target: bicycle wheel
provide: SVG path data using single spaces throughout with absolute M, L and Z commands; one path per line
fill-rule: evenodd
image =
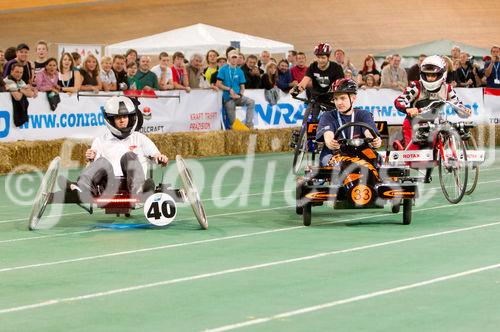
M 59 169 L 60 163 L 60 157 L 56 156 L 51 162 L 46 172 L 41 181 L 39 189 L 36 195 L 33 203 L 31 212 L 29 218 L 29 230 L 33 230 L 45 228 L 51 228 L 49 227 L 44 227 L 39 223 L 45 210 L 49 200 L 53 192 L 53 190 L 57 177 Z
M 439 173 L 440 183 L 444 196 L 450 203 L 455 204 L 461 201 L 465 193 L 467 187 L 468 173 L 467 157 L 464 142 L 456 131 L 452 130 L 443 130 L 438 133 L 438 139 Z
M 470 165 L 470 171 L 468 181 L 467 188 L 465 192 L 466 195 L 470 195 L 475 189 L 478 181 L 479 175 L 479 164 L 477 163 L 473 163 L 471 164 Z M 471 135 L 469 139 L 465 141 L 465 146 L 467 150 L 471 149 L 472 150 L 477 150 L 477 144 L 475 138 Z
M 208 222 L 204 206 L 202 202 L 198 191 L 194 183 L 192 178 L 191 173 L 184 160 L 180 155 L 176 155 L 176 164 L 184 187 L 183 190 L 187 198 L 190 203 L 194 213 L 200 225 L 203 229 L 208 229 Z
M 307 140 L 306 125 L 304 125 L 301 129 L 300 131 L 298 140 L 294 150 L 294 155 L 292 167 L 292 170 L 294 174 L 298 174 L 302 166 L 302 164 L 305 154 L 307 150 Z

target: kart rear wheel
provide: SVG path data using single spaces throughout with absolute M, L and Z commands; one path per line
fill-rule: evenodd
M 41 181 L 39 189 L 37 193 L 33 202 L 32 209 L 29 218 L 29 230 L 41 229 L 40 221 L 50 198 L 53 193 L 53 191 L 57 178 L 60 165 L 60 157 L 56 156 L 51 162 L 46 172 Z
M 412 217 L 412 210 L 413 200 L 411 199 L 403 199 L 403 223 L 404 225 L 408 225 L 411 223 Z
M 438 140 L 440 140 L 442 144 L 442 150 L 438 151 L 439 159 L 439 176 L 441 188 L 446 199 L 453 204 L 460 202 L 464 195 L 467 187 L 468 171 L 467 158 L 465 146 L 463 141 L 457 132 L 453 130 L 446 130 L 438 133 Z M 444 150 L 445 156 L 442 155 Z
M 305 226 L 309 226 L 311 225 L 312 209 L 312 204 L 310 203 L 306 203 L 303 207 L 303 225 Z
M 204 230 L 208 229 L 208 222 L 203 202 L 202 202 L 198 191 L 194 183 L 192 178 L 191 173 L 184 160 L 180 155 L 176 155 L 176 163 L 183 185 L 183 192 L 190 203 L 194 213 L 200 225 Z
M 468 181 L 467 188 L 465 192 L 466 195 L 469 195 L 473 193 L 476 187 L 478 181 L 479 175 L 479 163 L 478 165 L 477 163 L 470 166 L 470 171 Z M 477 144 L 475 138 L 471 135 L 469 139 L 465 141 L 465 145 L 467 150 L 471 149 L 476 150 L 477 150 Z
M 307 147 L 307 139 L 306 126 L 304 125 L 300 130 L 299 135 L 294 151 L 294 156 L 293 160 L 292 167 L 293 174 L 298 174 L 301 168 L 305 153 L 306 153 Z
M 400 210 L 401 200 L 394 200 L 392 201 L 391 202 L 391 211 L 396 214 L 400 212 Z

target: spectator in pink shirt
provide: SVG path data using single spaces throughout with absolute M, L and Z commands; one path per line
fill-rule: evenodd
M 58 76 L 57 60 L 54 58 L 50 58 L 45 62 L 45 67 L 38 72 L 35 77 L 37 88 L 39 91 L 47 93 L 47 97 L 50 108 L 53 112 L 56 108 L 60 101 L 59 91 L 62 90 L 58 84 L 59 74 Z
M 44 69 L 43 67 L 36 76 L 36 85 L 38 90 L 42 92 L 59 92 L 60 88 L 58 85 L 58 75 L 57 60 L 54 58 L 50 58 L 46 61 Z
M 308 67 L 306 64 L 306 55 L 302 52 L 298 52 L 296 58 L 296 64 L 290 68 L 293 80 L 294 81 L 301 82 L 301 81 L 304 77 L 307 71 Z

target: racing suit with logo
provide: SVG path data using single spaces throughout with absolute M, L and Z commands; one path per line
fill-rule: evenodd
M 395 99 L 394 104 L 399 112 L 406 114 L 406 118 L 404 119 L 402 129 L 404 140 L 403 145 L 410 150 L 419 150 L 418 146 L 414 144 L 408 147 L 408 146 L 412 140 L 413 130 L 413 118 L 405 111 L 410 108 L 420 108 L 428 106 L 431 102 L 440 100 L 449 101 L 463 111 L 457 114 L 462 117 L 467 117 L 466 112 L 466 108 L 458 97 L 455 91 L 450 84 L 443 83 L 440 88 L 436 91 L 431 92 L 424 88 L 420 81 L 413 81 L 405 89 L 402 94 Z

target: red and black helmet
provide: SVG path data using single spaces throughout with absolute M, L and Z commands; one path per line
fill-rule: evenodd
M 319 56 L 319 55 L 323 55 L 330 56 L 331 52 L 331 46 L 327 43 L 321 43 L 317 45 L 314 50 L 314 55 Z
M 357 94 L 357 90 L 358 86 L 356 82 L 355 81 L 351 79 L 343 78 L 344 79 L 339 79 L 334 82 L 331 86 L 329 92 L 330 93 L 342 93 L 353 94 Z

